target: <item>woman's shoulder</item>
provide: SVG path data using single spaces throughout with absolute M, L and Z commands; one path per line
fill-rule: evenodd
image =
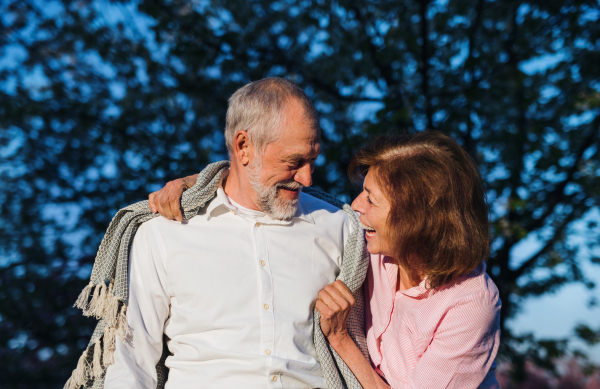
M 464 283 L 464 292 L 469 293 L 479 293 L 483 292 L 493 294 L 498 294 L 498 289 L 493 281 L 486 271 L 486 264 L 482 263 L 474 270 L 469 274 L 461 279 Z
M 435 293 L 440 297 L 444 297 L 452 305 L 461 302 L 465 302 L 472 301 L 479 304 L 487 302 L 491 305 L 496 305 L 499 300 L 499 292 L 497 287 L 491 278 L 486 272 L 486 264 L 482 263 L 480 266 L 467 275 L 460 278 L 455 282 L 447 286 L 441 288 Z

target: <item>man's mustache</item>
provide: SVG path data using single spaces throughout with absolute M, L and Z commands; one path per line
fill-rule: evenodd
M 304 186 L 296 181 L 291 180 L 293 181 L 288 181 L 280 182 L 275 185 L 276 189 L 284 189 L 288 190 L 293 191 L 301 190 Z

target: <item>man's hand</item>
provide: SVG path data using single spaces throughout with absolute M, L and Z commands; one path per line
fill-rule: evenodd
M 153 213 L 159 213 L 164 217 L 171 220 L 181 221 L 182 217 L 181 198 L 184 191 L 192 187 L 196 182 L 198 174 L 196 174 L 168 182 L 163 188 L 156 192 L 149 194 L 149 207 Z
M 355 304 L 355 300 L 347 286 L 342 282 L 337 280 L 320 291 L 316 303 L 316 307 L 319 311 L 321 315 L 320 326 L 325 336 L 331 341 L 338 341 L 348 336 L 347 327 L 347 321 L 352 308 Z

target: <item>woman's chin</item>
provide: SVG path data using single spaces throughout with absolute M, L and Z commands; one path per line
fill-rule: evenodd
M 387 252 L 390 250 L 384 250 L 379 243 L 375 241 L 371 241 L 367 240 L 367 251 L 368 251 L 370 255 L 379 255 L 383 256 L 392 257 L 391 253 Z
M 367 251 L 372 255 L 377 255 L 382 254 L 382 250 L 380 249 L 379 245 L 374 242 L 370 241 L 367 241 Z

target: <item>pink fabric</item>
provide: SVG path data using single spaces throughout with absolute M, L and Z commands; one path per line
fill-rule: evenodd
M 484 264 L 458 282 L 435 292 L 426 290 L 424 280 L 420 285 L 407 290 L 396 292 L 397 267 L 390 258 L 372 254 L 366 283 L 367 311 L 367 344 L 374 367 L 394 389 L 407 388 L 499 388 L 494 372 L 496 365 L 494 361 L 499 346 L 500 334 L 499 320 L 501 303 L 496 286 L 486 273 Z

